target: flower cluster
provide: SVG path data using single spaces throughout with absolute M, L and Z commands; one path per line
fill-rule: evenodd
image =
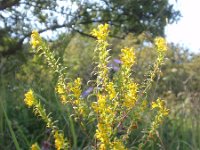
M 136 57 L 135 56 L 134 49 L 132 48 L 125 48 L 121 50 L 120 59 L 122 63 L 121 69 L 120 69 L 118 78 L 115 80 L 120 83 L 119 84 L 118 87 L 120 95 L 123 101 L 122 102 L 122 106 L 124 106 L 129 109 L 133 108 L 134 107 L 137 100 L 138 85 L 130 78 L 131 73 L 131 69 L 135 62 Z
M 156 37 L 158 38 L 155 38 L 154 42 L 157 48 L 157 51 L 160 53 L 165 53 L 167 51 L 167 47 L 166 40 L 165 39 L 161 37 Z
M 81 116 L 86 116 L 87 112 L 87 107 L 84 100 L 81 95 L 82 94 L 81 85 L 82 83 L 80 78 L 77 78 L 73 83 L 73 85 L 72 83 L 70 87 L 69 85 L 70 90 L 72 93 L 74 98 L 73 103 L 73 107 L 76 112 L 75 111 L 76 115 Z
M 169 109 L 166 108 L 164 100 L 162 100 L 159 98 L 154 102 L 152 102 L 151 109 L 152 110 L 156 109 L 157 110 L 157 114 L 155 115 L 154 119 L 151 124 L 150 128 L 146 135 L 144 135 L 142 140 L 144 141 L 140 143 L 139 146 L 139 150 L 142 150 L 145 144 L 153 138 L 155 134 L 157 129 L 164 119 L 164 117 L 166 117 L 169 113 Z
M 111 148 L 112 144 L 111 137 L 113 134 L 113 123 L 115 118 L 115 114 L 114 107 L 110 104 L 108 100 L 109 100 L 108 96 L 100 94 L 98 94 L 97 97 L 98 100 L 97 103 L 93 103 L 93 107 L 94 111 L 98 114 L 98 122 L 96 132 L 96 138 L 101 142 L 99 148 L 100 146 L 100 150 L 103 150 Z
M 66 90 L 65 86 L 62 81 L 58 81 L 57 85 L 55 89 L 55 90 L 58 94 L 60 98 L 62 104 L 66 104 L 67 102 Z
M 127 150 L 122 142 L 123 141 L 118 140 L 114 140 L 114 142 L 112 144 L 112 150 Z
M 30 44 L 31 44 L 33 49 L 37 48 L 41 45 L 42 41 L 42 40 L 39 34 L 36 30 L 33 30 L 31 35 L 31 39 Z
M 132 82 L 131 82 L 127 84 L 127 89 L 126 93 L 124 97 L 123 106 L 124 106 L 129 109 L 133 108 L 134 107 L 137 100 L 138 85 L 136 83 Z
M 90 33 L 97 38 L 97 44 L 98 42 L 95 52 L 97 53 L 98 57 L 98 66 L 97 64 L 98 71 L 97 84 L 100 85 L 104 86 L 106 85 L 102 83 L 107 83 L 108 77 L 108 68 L 109 54 L 108 49 L 107 51 L 108 44 L 106 40 L 108 36 L 109 31 L 108 28 L 109 28 L 108 24 L 103 24 L 105 25 L 100 25 L 99 24 L 98 29 L 99 30 L 95 29 Z
M 93 29 L 91 33 L 91 35 L 92 35 L 98 39 L 99 40 L 101 40 L 106 41 L 106 40 L 108 36 L 109 30 L 109 25 L 107 24 L 102 25 L 104 24 L 102 24 L 98 26 L 98 29 Z
M 160 99 L 159 97 L 156 101 L 157 102 L 152 102 L 152 109 L 157 109 L 155 108 L 159 109 L 160 114 L 162 114 L 162 116 L 167 116 L 169 112 L 169 111 L 165 106 L 165 101 Z
M 129 68 L 133 67 L 132 66 L 135 62 L 135 57 L 136 59 L 135 54 L 133 48 L 123 48 L 125 49 L 121 49 L 121 52 L 120 59 L 123 65 Z
M 112 100 L 116 97 L 116 92 L 114 87 L 114 83 L 113 82 L 109 82 L 106 86 L 105 90 L 106 89 L 108 96 L 109 94 L 109 99 Z
M 165 116 L 167 116 L 169 113 L 169 109 L 166 108 L 164 100 L 162 100 L 159 98 L 154 102 L 152 102 L 152 109 L 157 109 L 157 115 L 156 115 L 154 120 L 151 125 L 151 129 L 149 133 L 149 136 L 152 136 L 155 132 L 155 131 L 162 122 Z
M 151 87 L 154 80 L 156 76 L 156 74 L 160 72 L 160 68 L 159 68 L 162 64 L 163 63 L 165 54 L 167 50 L 167 44 L 164 38 L 160 37 L 156 37 L 154 40 L 154 43 L 156 47 L 157 52 L 157 56 L 158 55 L 156 60 L 152 68 L 154 68 L 146 75 L 144 75 L 148 77 L 146 81 L 144 82 L 146 83 L 140 84 L 144 87 L 143 94 L 146 94 L 147 92 Z
M 56 150 L 66 149 L 67 147 L 65 139 L 63 133 L 59 133 L 58 131 L 55 131 L 54 136 L 55 141 L 54 139 L 55 143 L 55 146 Z
M 32 107 L 34 105 L 35 101 L 34 95 L 32 90 L 30 89 L 25 95 L 24 103 L 25 101 L 25 103 L 28 107 Z

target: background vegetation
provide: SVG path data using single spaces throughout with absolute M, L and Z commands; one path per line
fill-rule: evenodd
M 60 122 L 60 127 L 69 125 L 70 121 L 65 119 L 71 114 L 66 114 L 58 102 L 54 89 L 57 78 L 48 68 L 42 59 L 36 57 L 29 51 L 30 47 L 28 41 L 32 30 L 35 28 L 41 33 L 46 33 L 53 38 L 45 38 L 50 43 L 50 47 L 54 52 L 55 56 L 61 60 L 67 67 L 68 76 L 75 78 L 79 76 L 83 77 L 83 89 L 87 90 L 88 86 L 86 82 L 91 79 L 96 78 L 90 73 L 94 70 L 93 58 L 94 56 L 93 51 L 95 47 L 94 38 L 89 35 L 90 29 L 100 23 L 109 23 L 113 29 L 110 34 L 110 48 L 113 48 L 112 56 L 117 59 L 121 48 L 125 46 L 136 46 L 137 63 L 133 70 L 133 74 L 139 82 L 142 80 L 146 71 L 150 68 L 155 56 L 153 49 L 149 48 L 149 44 L 156 35 L 164 35 L 164 28 L 167 23 L 172 23 L 178 20 L 180 16 L 179 12 L 173 9 L 173 6 L 169 4 L 167 0 L 158 1 L 154 0 L 143 1 L 133 0 L 128 1 L 114 0 L 81 1 L 77 0 L 60 1 L 43 0 L 45 1 L 33 0 L 0 0 L 0 105 L 0 149 L 16 149 L 17 146 L 21 149 L 28 149 L 30 145 L 36 141 L 46 149 L 51 145 L 47 139 L 49 132 L 45 128 L 45 124 L 37 118 L 33 116 L 32 111 L 26 108 L 23 102 L 25 92 L 31 87 L 35 90 L 50 111 L 56 112 L 55 116 Z M 200 119 L 199 115 L 200 93 L 200 58 L 199 54 L 193 54 L 177 45 L 170 43 L 166 61 L 162 68 L 162 73 L 154 81 L 150 99 L 154 99 L 160 96 L 166 100 L 167 104 L 171 111 L 168 118 L 160 129 L 156 139 L 148 149 L 159 149 L 196 150 L 200 149 Z M 80 134 L 78 129 L 75 133 L 72 127 L 67 134 L 78 137 L 77 144 L 80 149 L 87 149 L 86 138 Z M 114 72 L 119 66 L 113 58 L 111 65 Z M 49 33 L 50 29 L 54 33 L 49 35 Z M 73 127 L 76 128 L 75 122 Z

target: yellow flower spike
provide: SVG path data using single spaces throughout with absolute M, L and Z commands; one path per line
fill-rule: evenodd
M 56 131 L 54 135 L 55 141 L 55 146 L 56 150 L 60 150 L 64 148 L 65 148 L 65 142 L 64 135 L 62 133 L 58 133 L 58 131 Z
M 99 109 L 103 109 L 106 108 L 106 96 L 102 95 L 99 94 L 98 97 L 98 105 Z
M 98 26 L 98 29 L 93 29 L 91 33 L 91 35 L 95 36 L 97 39 L 101 41 L 102 39 L 102 41 L 106 41 L 107 37 L 108 37 L 109 29 L 109 25 L 107 24 L 102 25 L 104 24 L 102 24 Z
M 56 88 L 55 89 L 56 91 L 60 97 L 62 103 L 65 104 L 67 101 L 67 96 L 66 96 L 64 87 L 60 84 L 62 83 L 58 83 Z
M 121 51 L 120 60 L 121 60 L 123 65 L 130 68 L 131 66 L 132 68 L 132 66 L 135 62 L 136 57 L 135 56 L 134 49 L 132 48 L 123 48 L 125 49 L 121 49 Z
M 60 94 L 64 94 L 65 92 L 64 88 L 59 84 L 56 88 L 57 93 Z
M 150 139 L 148 138 L 152 138 L 152 137 L 155 133 L 157 128 L 158 128 L 160 124 L 162 124 L 163 121 L 165 116 L 167 116 L 169 113 L 169 109 L 167 109 L 165 105 L 164 100 L 162 100 L 159 98 L 154 102 L 152 102 L 152 109 L 157 108 L 157 115 L 156 115 L 154 120 L 151 124 L 151 129 L 149 130 L 148 137 L 146 138 Z
M 29 107 L 32 107 L 34 104 L 35 100 L 34 95 L 32 90 L 30 89 L 25 95 L 25 99 L 24 100 L 25 104 Z
M 156 37 L 158 38 L 155 38 L 154 42 L 157 48 L 157 51 L 163 53 L 161 52 L 166 52 L 167 51 L 167 47 L 166 40 L 165 39 L 161 37 Z
M 126 94 L 125 95 L 124 99 L 123 106 L 128 107 L 126 108 L 130 109 L 134 107 L 137 100 L 137 95 L 138 85 L 136 83 L 132 82 L 133 83 L 129 83 L 127 86 L 128 90 Z
M 31 35 L 31 39 L 30 43 L 33 49 L 37 48 L 40 44 L 41 44 L 42 40 L 39 34 L 36 30 L 33 30 Z
M 80 98 L 82 90 L 81 92 L 81 80 L 82 79 L 78 78 L 74 81 L 74 84 L 72 88 L 71 89 L 71 90 L 74 94 L 76 97 L 76 98 Z
M 115 98 L 116 97 L 116 93 L 113 82 L 109 82 L 106 88 L 107 93 L 108 91 L 109 99 L 111 100 Z

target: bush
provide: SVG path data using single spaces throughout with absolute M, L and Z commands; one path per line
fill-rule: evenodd
M 157 129 L 169 112 L 165 105 L 165 101 L 159 98 L 151 103 L 151 101 L 147 100 L 147 94 L 151 87 L 155 77 L 160 71 L 159 67 L 162 65 L 167 48 L 165 40 L 160 37 L 155 38 L 154 43 L 157 54 L 157 58 L 151 70 L 145 74 L 147 78 L 141 83 L 137 83 L 131 76 L 131 69 L 135 63 L 136 59 L 134 49 L 126 47 L 121 49 L 120 60 L 114 60 L 120 65 L 114 69 L 110 62 L 111 58 L 109 54 L 107 38 L 109 33 L 108 24 L 100 25 L 95 29 L 90 34 L 97 39 L 97 42 L 94 60 L 96 65 L 94 72 L 96 79 L 88 81 L 89 89 L 83 92 L 81 91 L 82 87 L 81 78 L 69 79 L 67 76 L 66 68 L 55 58 L 53 53 L 49 49 L 47 45 L 40 36 L 37 31 L 33 31 L 31 37 L 31 44 L 35 54 L 36 55 L 44 57 L 49 67 L 58 77 L 58 81 L 55 90 L 61 102 L 60 108 L 67 110 L 69 123 L 67 129 L 62 126 L 60 130 L 57 121 L 53 119 L 51 114 L 47 112 L 40 100 L 40 97 L 31 89 L 26 93 L 24 101 L 27 106 L 33 109 L 35 115 L 40 117 L 45 123 L 50 132 L 49 142 L 53 142 L 50 139 L 54 139 L 54 147 L 58 150 L 62 149 L 81 148 L 99 149 L 103 150 L 108 149 L 121 150 L 129 148 L 134 148 L 143 149 L 154 140 Z M 39 145 L 35 143 L 30 147 L 34 150 L 40 149 Z M 77 132 L 81 135 L 79 139 L 76 134 Z M 73 120 L 76 124 L 77 128 L 74 127 Z M 65 130 L 74 128 L 70 132 Z M 79 144 L 81 140 L 86 142 Z

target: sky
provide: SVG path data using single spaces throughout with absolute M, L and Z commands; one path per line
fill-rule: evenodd
M 165 28 L 165 32 L 167 37 L 167 41 L 170 42 L 172 42 L 189 49 L 191 51 L 189 52 L 200 53 L 200 8 L 200 0 L 176 0 L 170 0 L 168 1 L 172 4 L 174 4 L 175 8 L 179 10 L 180 11 L 182 16 L 178 22 L 171 25 L 169 25 Z

